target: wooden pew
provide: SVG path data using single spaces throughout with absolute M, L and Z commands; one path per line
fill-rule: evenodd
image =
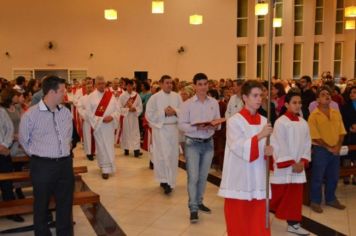
M 5 216 L 15 214 L 21 214 L 32 213 L 33 211 L 33 202 L 34 200 L 32 196 L 31 198 L 19 199 L 8 201 L 1 201 L 0 204 L 0 216 Z M 73 205 L 79 205 L 92 204 L 99 203 L 100 199 L 99 195 L 91 191 L 84 191 L 82 192 L 74 192 Z M 51 198 L 49 209 L 55 209 L 55 203 L 54 198 Z
M 13 157 L 11 158 L 13 163 L 28 163 L 30 160 L 29 156 L 21 156 L 19 157 Z
M 33 201 L 34 201 L 33 197 L 28 197 L 24 199 L 19 199 L 7 201 L 0 201 L 0 216 L 5 216 L 15 214 L 24 214 L 33 212 Z M 99 195 L 91 191 L 80 191 L 78 192 L 74 192 L 73 201 L 73 205 L 95 204 L 100 202 L 100 198 Z M 29 171 L 21 171 L 23 172 L 18 172 L 0 173 L 0 181 L 8 180 L 15 181 L 21 181 L 30 179 Z M 79 166 L 77 167 L 73 167 L 74 176 L 78 177 L 79 174 L 88 172 L 87 166 Z M 53 197 L 52 197 L 49 205 L 49 209 L 55 209 L 55 201 Z
M 30 179 L 30 175 L 29 171 L 21 171 L 19 172 L 14 172 L 0 173 L 0 181 L 9 180 L 13 181 L 13 182 L 29 180 Z M 80 166 L 76 167 L 73 167 L 74 176 L 82 173 L 87 173 L 88 171 L 87 167 L 85 166 Z

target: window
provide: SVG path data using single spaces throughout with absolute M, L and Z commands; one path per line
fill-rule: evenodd
M 337 42 L 335 43 L 334 54 L 334 76 L 335 78 L 339 78 L 341 75 L 342 57 L 342 44 L 341 42 Z
M 264 78 L 264 62 L 265 46 L 263 45 L 257 45 L 257 61 L 256 74 L 258 78 Z
M 240 79 L 244 79 L 246 75 L 246 50 L 248 48 L 244 45 L 240 45 L 242 46 L 237 46 L 237 78 Z
M 316 0 L 315 17 L 315 30 L 314 34 L 317 35 L 322 35 L 323 29 L 322 30 L 323 24 L 323 0 Z
M 237 37 L 247 37 L 247 32 L 248 14 L 248 0 L 237 0 Z
M 258 19 L 257 28 L 257 36 L 260 37 L 264 37 L 265 33 L 264 32 L 264 27 L 265 29 L 264 25 L 265 21 L 264 18 L 265 20 L 264 16 L 258 16 L 257 21 Z
M 320 43 L 314 43 L 313 61 L 313 79 L 317 79 L 319 75 L 319 64 L 320 52 L 319 54 L 320 50 Z
M 295 0 L 294 5 L 294 35 L 297 36 L 302 36 L 303 34 L 303 0 Z
M 278 18 L 283 18 L 283 0 L 276 0 L 275 3 L 275 17 Z M 282 27 L 276 28 L 275 29 L 275 35 L 276 37 L 281 36 L 282 36 L 282 30 L 283 24 Z
M 293 78 L 298 80 L 301 75 L 301 69 L 302 51 L 302 44 L 294 44 L 293 59 Z
M 282 66 L 282 44 L 275 44 L 275 48 L 274 69 L 274 75 L 277 77 L 275 78 L 280 78 L 281 74 Z
M 336 18 L 335 33 L 337 34 L 341 34 L 343 33 L 344 25 L 344 1 L 342 0 L 337 0 L 336 13 Z

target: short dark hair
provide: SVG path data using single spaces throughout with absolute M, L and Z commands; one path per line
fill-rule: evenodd
M 145 82 L 142 82 L 142 84 L 144 88 L 146 91 L 150 90 L 150 86 L 151 87 L 149 83 L 147 81 L 143 81 Z
M 194 75 L 193 79 L 193 83 L 195 84 L 198 82 L 196 81 L 203 80 L 208 80 L 207 74 L 206 76 L 204 73 L 198 73 Z
M 125 81 L 126 85 L 130 85 L 133 86 L 134 85 L 134 81 L 130 79 L 126 78 Z
M 17 90 L 10 88 L 6 88 L 2 90 L 0 95 L 1 99 L 1 106 L 3 106 L 5 108 L 9 108 L 12 103 L 12 100 L 15 95 L 19 96 L 22 94 L 17 91 Z
M 172 79 L 171 76 L 167 75 L 163 75 L 160 79 L 159 82 L 161 83 L 165 82 L 163 81 L 167 79 Z
M 21 85 L 25 83 L 26 80 L 24 76 L 18 76 L 16 79 L 16 83 L 17 85 Z
M 312 83 L 312 80 L 310 76 L 306 75 L 305 75 L 301 77 L 300 80 L 303 79 L 307 81 L 307 83 Z
M 331 97 L 332 93 L 332 92 L 329 86 L 323 85 L 325 86 L 321 86 L 317 89 L 316 96 L 318 99 L 319 97 L 321 92 L 325 90 L 326 91 L 330 94 Z
M 255 80 L 247 80 L 247 82 L 246 80 L 242 86 L 241 91 L 241 96 L 244 95 L 248 96 L 253 88 L 258 88 L 262 90 L 263 86 L 259 81 Z
M 219 94 L 217 90 L 216 89 L 212 89 L 208 91 L 208 94 L 212 95 L 210 96 L 216 99 L 217 100 L 219 100 Z
M 53 75 L 50 75 L 43 79 L 42 86 L 43 94 L 46 95 L 47 95 L 50 90 L 52 90 L 57 91 L 59 87 L 60 84 L 64 84 L 66 83 L 65 79 L 63 79 Z
M 296 96 L 302 97 L 301 96 L 301 94 L 299 90 L 297 89 L 290 89 L 286 95 L 285 98 L 285 103 L 290 103 L 291 99 Z

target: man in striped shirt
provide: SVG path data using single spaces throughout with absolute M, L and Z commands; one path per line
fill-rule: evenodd
M 47 218 L 48 204 L 51 196 L 54 195 L 56 200 L 56 235 L 68 236 L 73 235 L 72 216 L 72 206 L 74 186 L 73 164 L 70 154 L 70 147 L 73 127 L 71 113 L 67 108 L 61 105 L 65 92 L 65 80 L 54 76 L 50 76 L 44 79 L 42 86 L 44 97 L 37 105 L 31 107 L 23 116 L 21 120 L 19 132 L 19 141 L 27 153 L 31 156 L 30 167 L 31 178 L 33 186 L 34 202 L 34 224 L 36 236 L 46 236 L 51 234 L 47 224 Z

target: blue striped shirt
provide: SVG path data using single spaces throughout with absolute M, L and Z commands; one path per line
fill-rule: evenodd
M 55 158 L 69 156 L 70 154 L 70 148 L 72 137 L 73 126 L 71 112 L 65 107 L 59 105 L 53 113 L 48 109 L 43 100 L 41 100 L 37 105 L 33 106 L 22 116 L 19 131 L 19 140 L 26 152 L 30 155 L 38 155 L 36 156 Z

